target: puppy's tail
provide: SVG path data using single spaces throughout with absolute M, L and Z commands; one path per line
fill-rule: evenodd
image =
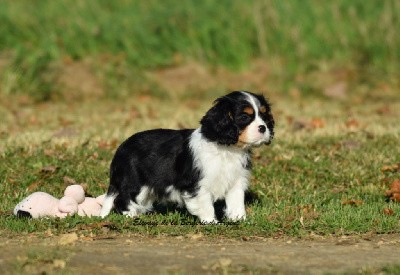
M 110 194 L 108 193 L 105 198 L 103 204 L 100 215 L 102 219 L 103 218 L 104 218 L 110 213 L 114 206 L 114 201 L 118 194 L 116 193 L 112 193 Z

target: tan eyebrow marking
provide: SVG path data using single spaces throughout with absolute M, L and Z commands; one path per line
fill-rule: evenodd
M 261 114 L 262 113 L 266 113 L 267 110 L 265 106 L 261 106 L 260 109 Z
M 255 114 L 254 113 L 254 109 L 251 107 L 245 107 L 243 110 L 243 112 L 249 115 Z

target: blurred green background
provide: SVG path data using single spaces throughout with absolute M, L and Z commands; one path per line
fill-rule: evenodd
M 43 101 L 58 98 L 65 98 L 65 81 L 59 81 L 67 74 L 64 68 L 79 64 L 86 67 L 85 71 L 98 79 L 101 95 L 116 97 L 138 93 L 151 93 L 165 97 L 161 87 L 144 73 L 195 62 L 210 71 L 220 68 L 237 72 L 249 70 L 255 60 L 261 60 L 267 64 L 271 75 L 280 84 L 277 89 L 286 93 L 292 83 L 298 81 L 300 75 L 333 68 L 348 70 L 353 81 L 374 83 L 374 79 L 397 79 L 400 61 L 400 1 L 394 0 L 329 0 L 325 1 L 311 0 L 304 1 L 258 0 L 237 1 L 225 0 L 146 1 L 124 0 L 118 1 L 100 0 L 96 1 L 86 0 L 0 0 L 0 95 L 5 96 L 15 94 L 24 94 L 37 101 Z M 306 93 L 314 89 L 306 87 L 300 91 Z

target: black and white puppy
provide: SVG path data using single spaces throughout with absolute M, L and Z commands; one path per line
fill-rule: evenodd
M 136 133 L 121 144 L 117 150 L 111 164 L 110 171 L 110 184 L 101 213 L 102 218 L 107 216 L 113 208 L 119 213 L 133 217 L 148 212 L 155 201 L 163 201 L 174 202 L 181 206 L 185 206 L 190 213 L 196 216 L 204 223 L 210 223 L 217 222 L 214 209 L 214 202 L 219 199 L 225 199 L 226 205 L 225 213 L 227 218 L 231 220 L 246 219 L 244 196 L 249 181 L 251 162 L 251 148 L 257 146 L 270 143 L 274 135 L 274 121 L 268 101 L 263 96 L 243 91 L 236 91 L 215 100 L 213 106 L 201 120 L 201 126 L 197 129 L 174 130 L 158 129 Z

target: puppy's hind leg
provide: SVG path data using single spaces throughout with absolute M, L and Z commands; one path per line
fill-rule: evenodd
M 123 211 L 122 210 L 122 214 L 127 215 L 125 216 L 133 217 L 137 216 L 141 214 L 144 214 L 152 209 L 153 203 L 155 199 L 155 196 L 153 192 L 149 187 L 145 186 L 143 186 L 140 191 L 138 195 L 136 196 L 134 201 L 130 200 L 129 204 L 127 206 L 127 210 Z

